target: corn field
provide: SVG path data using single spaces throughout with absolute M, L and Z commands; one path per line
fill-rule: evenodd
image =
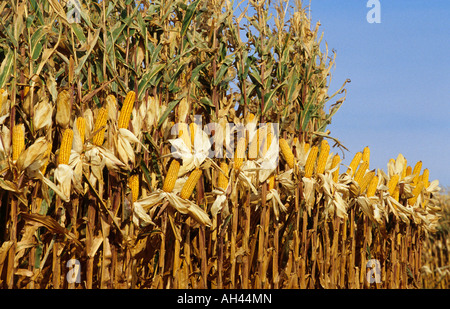
M 388 288 L 448 288 L 450 282 L 449 253 L 449 195 L 439 194 L 439 181 L 429 179 L 429 170 L 420 162 L 410 162 L 400 153 L 387 163 L 386 169 L 371 166 L 369 146 L 358 151 L 348 167 L 341 162 L 347 148 L 326 128 L 345 100 L 347 80 L 336 93 L 328 93 L 336 54 L 321 49 L 320 23 L 311 26 L 307 9 L 300 0 L 290 2 L 212 0 L 178 1 L 103 1 L 11 0 L 0 3 L 0 287 L 11 289 L 87 289 L 114 288 L 191 289 Z

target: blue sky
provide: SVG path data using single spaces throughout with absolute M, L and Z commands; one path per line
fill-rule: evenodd
M 450 185 L 450 17 L 450 1 L 446 0 L 388 0 L 380 0 L 381 8 L 381 23 L 368 23 L 366 17 L 371 8 L 366 7 L 367 0 L 312 0 L 311 7 L 312 26 L 318 21 L 322 23 L 319 32 L 324 32 L 323 43 L 327 42 L 329 50 L 336 49 L 336 66 L 332 72 L 331 94 L 337 90 L 348 77 L 352 82 L 346 86 L 347 94 L 346 101 L 334 117 L 330 126 L 331 135 L 339 139 L 351 152 L 346 152 L 344 164 L 348 164 L 354 154 L 368 145 L 371 150 L 371 168 L 381 168 L 386 171 L 387 162 L 401 152 L 413 167 L 417 161 L 422 160 L 424 168 L 430 168 L 430 180 L 439 179 L 442 188 Z M 308 5 L 310 1 L 303 1 L 303 6 Z

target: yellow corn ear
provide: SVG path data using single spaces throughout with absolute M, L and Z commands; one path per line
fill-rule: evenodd
M 399 181 L 399 176 L 400 175 L 396 174 L 389 179 L 388 184 L 388 191 L 391 196 L 393 195 L 395 188 L 396 188 Z
M 284 138 L 280 138 L 279 141 L 279 145 L 281 152 L 289 167 L 289 168 L 293 168 L 295 164 L 295 160 L 294 155 L 288 143 Z
M 412 174 L 412 170 L 411 166 L 408 165 L 406 169 L 406 176 L 408 176 Z
M 305 177 L 310 178 L 312 175 L 314 171 L 314 167 L 315 163 L 318 153 L 318 148 L 317 146 L 313 146 L 310 150 L 309 154 L 306 161 L 305 168 Z
M 219 166 L 220 168 L 224 173 L 223 175 L 223 173 L 219 171 L 218 180 L 218 187 L 224 190 L 228 187 L 228 178 L 227 178 L 229 170 L 228 164 L 224 161 L 222 161 Z
M 182 189 L 180 193 L 180 197 L 184 199 L 188 199 L 191 195 L 199 180 L 202 174 L 202 170 L 198 168 L 197 168 L 192 171 Z
M 134 107 L 135 99 L 135 92 L 130 90 L 127 94 L 122 106 L 118 121 L 118 129 L 123 128 L 127 129 L 128 127 L 131 116 L 132 111 Z
M 179 129 L 178 133 L 178 137 L 182 139 L 189 150 L 190 149 L 191 149 L 192 144 L 191 143 L 191 138 L 189 134 L 189 126 L 185 123 L 178 123 L 178 129 Z
M 72 147 L 73 137 L 73 130 L 68 128 L 63 133 L 63 135 L 59 152 L 58 164 L 69 164 L 69 160 Z
M 104 108 L 100 108 L 98 112 L 94 127 L 94 132 L 98 132 L 94 135 L 93 140 L 93 144 L 97 146 L 101 146 L 103 144 L 106 127 L 106 125 L 108 117 L 108 111 Z
M 339 174 L 339 167 L 338 165 L 341 161 L 341 159 L 339 155 L 337 153 L 335 156 L 334 154 L 331 165 L 331 170 L 335 168 L 337 169 L 332 173 L 332 176 L 333 180 L 336 184 L 338 182 Z
M 378 183 L 378 176 L 374 175 L 371 180 L 368 186 L 366 195 L 367 197 L 371 197 L 375 195 Z
M 360 190 L 361 194 L 365 194 L 364 193 L 370 182 L 374 176 L 375 175 L 375 171 L 368 171 L 364 176 L 360 184 Z
M 24 150 L 25 146 L 25 137 L 24 124 L 16 124 L 18 125 L 14 125 L 12 135 L 13 139 L 12 142 L 12 156 L 13 162 L 17 161 L 18 158 L 21 152 Z
M 172 192 L 173 189 L 175 185 L 175 183 L 178 177 L 178 173 L 180 168 L 180 163 L 178 160 L 174 159 L 171 163 L 168 170 L 163 186 L 163 191 L 168 192 Z
M 424 186 L 424 185 L 423 181 L 420 181 L 413 190 L 412 192 L 413 196 L 412 198 L 408 199 L 408 204 L 412 206 L 416 203 L 417 199 L 421 192 Z
M 139 175 L 135 174 L 130 176 L 128 182 L 128 186 L 130 187 L 132 195 L 132 200 L 133 202 L 137 201 L 139 194 Z
M 191 140 L 191 145 L 194 145 L 195 136 L 197 128 L 197 124 L 193 122 L 189 124 L 189 128 Z
M 310 148 L 310 144 L 308 143 L 304 143 L 303 148 L 304 146 L 304 152 L 305 154 L 308 153 L 308 152 Z
M 323 174 L 325 171 L 327 160 L 329 155 L 330 147 L 327 141 L 326 140 L 322 140 L 321 144 L 319 158 L 318 156 L 317 174 Z
M 368 167 L 366 168 L 369 168 L 370 162 L 370 150 L 368 146 L 366 146 L 363 151 L 362 156 L 362 160 L 363 162 L 367 162 Z
M 78 117 L 76 121 L 76 125 L 79 133 L 82 144 L 84 144 L 85 139 L 86 121 L 84 117 Z
M 426 169 L 424 169 L 421 179 L 423 183 L 425 188 L 428 188 L 429 184 L 429 171 L 426 167 Z
M 239 170 L 243 164 L 245 158 L 246 144 L 246 139 L 245 137 L 241 137 L 238 141 L 235 153 L 234 164 L 234 168 L 237 170 Z
M 357 152 L 352 160 L 346 173 L 352 176 L 354 175 L 359 164 L 362 158 L 362 154 L 361 152 Z
M 268 177 L 268 189 L 269 191 L 273 189 L 274 189 L 275 185 L 275 175 L 272 174 L 272 175 Z
M 362 181 L 362 180 L 368 167 L 369 163 L 366 161 L 364 161 L 360 166 L 356 173 L 355 174 L 354 179 L 360 186 Z
M 422 161 L 418 161 L 415 166 L 412 172 L 412 175 L 415 175 L 413 179 L 413 183 L 416 184 L 418 183 L 419 178 L 422 166 Z
M 43 164 L 40 169 L 41 173 L 45 175 L 46 169 L 50 160 L 50 157 L 52 148 L 52 144 L 48 142 L 47 149 L 44 154 L 43 158 L 45 158 L 45 160 Z

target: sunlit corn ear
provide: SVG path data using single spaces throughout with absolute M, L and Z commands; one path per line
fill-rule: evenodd
M 415 166 L 412 172 L 412 175 L 414 175 L 413 182 L 414 186 L 415 185 L 418 183 L 422 167 L 422 161 L 418 161 Z
M 326 166 L 330 150 L 330 147 L 328 143 L 324 138 L 321 143 L 320 152 L 318 159 L 317 170 L 317 174 L 323 174 L 325 171 Z
M 294 155 L 288 143 L 284 138 L 280 138 L 279 141 L 279 146 L 282 154 L 285 160 L 289 167 L 289 168 L 293 168 L 295 164 L 295 160 Z
M 84 144 L 86 132 L 86 121 L 84 117 L 78 117 L 76 121 L 76 125 L 80 138 L 82 144 Z
M 421 177 L 421 179 L 423 183 L 425 188 L 428 188 L 429 184 L 429 170 L 426 168 L 425 168 Z
M 388 185 L 387 183 L 388 189 L 388 191 L 390 195 L 393 195 L 394 191 L 397 186 L 399 181 L 399 177 L 401 177 L 397 174 L 394 174 L 389 180 Z
M 313 174 L 316 160 L 318 153 L 318 148 L 317 146 L 313 146 L 310 150 L 306 161 L 305 169 L 305 173 L 304 177 L 309 178 L 311 178 Z
M 134 108 L 135 100 L 136 95 L 134 91 L 129 91 L 127 94 L 122 106 L 119 117 L 118 122 L 118 129 L 123 128 L 127 129 L 130 121 L 133 108 Z
M 43 164 L 40 169 L 41 173 L 44 174 L 45 174 L 47 167 L 50 161 L 51 152 L 52 148 L 52 144 L 50 143 L 47 144 L 47 149 L 44 154 L 43 159 L 44 160 Z
M 367 162 L 367 168 L 369 168 L 370 164 L 370 150 L 368 146 L 367 146 L 363 149 L 362 156 L 362 160 L 363 162 Z
M 97 116 L 94 127 L 93 133 L 95 133 L 92 140 L 93 144 L 97 146 L 101 146 L 103 144 L 105 135 L 106 126 L 108 118 L 108 111 L 104 108 L 100 108 L 98 111 Z
M 362 180 L 365 174 L 369 164 L 367 161 L 363 161 L 358 169 L 355 174 L 354 179 L 360 186 L 362 181 Z
M 106 97 L 105 102 L 105 107 L 108 113 L 108 119 L 112 122 L 117 122 L 117 118 L 118 106 L 116 97 L 112 94 L 110 94 Z
M 131 175 L 128 180 L 128 185 L 131 190 L 132 196 L 132 201 L 135 202 L 137 201 L 139 194 L 139 175 L 135 174 L 133 175 Z
M 219 171 L 218 174 L 218 187 L 224 190 L 226 190 L 227 189 L 229 180 L 228 181 L 229 168 L 228 164 L 224 161 L 221 161 L 219 166 L 222 171 Z M 223 170 L 223 174 L 222 172 Z
M 25 129 L 24 124 L 18 124 L 13 127 L 12 137 L 13 135 L 12 146 L 12 159 L 14 163 L 16 162 L 19 156 L 24 149 L 25 147 L 25 132 L 24 134 Z
M 192 194 L 202 174 L 202 170 L 198 168 L 197 168 L 192 171 L 184 185 L 180 193 L 180 197 L 184 199 L 188 199 Z
M 63 90 L 58 93 L 56 105 L 56 120 L 57 124 L 63 128 L 68 128 L 70 121 L 70 113 L 71 115 L 70 106 L 70 94 L 68 90 Z
M 339 165 L 341 161 L 341 159 L 339 155 L 338 154 L 334 155 L 332 161 L 330 170 L 337 169 L 332 172 L 332 177 L 334 182 L 336 183 L 338 182 L 339 174 Z
M 415 187 L 412 192 L 413 196 L 412 198 L 408 199 L 408 204 L 412 206 L 415 205 L 416 202 L 424 187 L 423 181 L 419 182 L 418 183 Z
M 63 164 L 67 165 L 69 162 L 70 155 L 72 147 L 73 137 L 73 130 L 71 129 L 66 129 L 63 133 L 62 139 L 61 142 L 61 146 L 59 150 L 58 164 Z
M 365 174 L 360 185 L 361 193 L 362 194 L 364 194 L 372 179 L 375 175 L 375 171 L 373 170 L 374 171 L 370 171 Z
M 192 146 L 191 141 L 192 141 L 191 137 L 189 133 L 189 125 L 185 123 L 178 123 L 178 137 L 181 138 L 188 149 L 192 149 Z
M 173 189 L 174 189 L 176 181 L 178 178 L 178 174 L 180 167 L 180 163 L 177 159 L 173 159 L 171 162 L 164 181 L 163 187 L 163 191 L 171 193 Z
M 366 195 L 367 197 L 371 197 L 375 195 L 377 188 L 378 184 L 378 180 L 379 180 L 377 175 L 374 175 L 369 183 L 368 188 L 367 186 L 367 191 Z
M 32 174 L 40 169 L 44 162 L 45 161 L 44 156 L 48 148 L 48 143 L 44 137 L 40 137 L 30 146 L 26 150 L 22 151 L 18 158 L 17 162 L 17 166 L 19 170 L 24 171 L 26 168 Z
M 184 97 L 183 97 L 178 104 L 177 109 L 177 121 L 180 122 L 186 122 L 189 110 L 189 105 L 187 99 Z
M 356 170 L 359 165 L 362 158 L 362 154 L 361 152 L 357 152 L 353 158 L 346 173 L 352 176 L 355 174 Z
M 246 156 L 246 150 L 247 146 L 246 143 L 246 139 L 245 137 L 241 137 L 238 141 L 236 147 L 234 158 L 234 168 L 235 170 L 239 170 L 242 166 L 245 158 Z

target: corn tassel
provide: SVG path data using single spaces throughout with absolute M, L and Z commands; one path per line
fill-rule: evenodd
M 317 170 L 317 174 L 323 174 L 325 171 L 327 160 L 329 155 L 330 147 L 327 141 L 326 140 L 322 140 L 321 144 L 321 148 L 320 153 L 318 159 Z
M 188 199 L 191 195 L 199 180 L 202 174 L 202 170 L 198 168 L 196 168 L 196 169 L 192 171 L 182 189 L 180 193 L 180 197 L 184 199 Z
M 63 134 L 61 145 L 59 152 L 59 156 L 58 161 L 59 164 L 69 164 L 69 161 L 72 147 L 73 137 L 73 130 L 71 129 L 66 129 Z
M 94 127 L 94 132 L 98 132 L 94 135 L 93 140 L 93 144 L 97 146 L 101 146 L 103 144 L 106 127 L 106 125 L 108 117 L 108 113 L 106 109 L 107 108 L 100 108 L 98 112 Z
M 280 138 L 279 141 L 279 146 L 285 160 L 289 167 L 289 168 L 293 168 L 295 164 L 295 160 L 294 155 L 288 143 L 284 138 Z
M 118 129 L 123 128 L 127 129 L 130 121 L 132 111 L 134 107 L 135 99 L 135 92 L 130 90 L 127 94 L 125 99 L 119 116 L 118 123 Z
M 163 186 L 163 191 L 168 192 L 172 192 L 173 189 L 175 185 L 175 183 L 178 177 L 178 173 L 180 168 L 180 163 L 179 161 L 174 159 L 171 163 L 168 170 Z
M 315 163 L 318 153 L 318 148 L 317 146 L 313 146 L 310 150 L 309 154 L 306 161 L 305 168 L 305 177 L 310 179 L 314 171 L 314 167 Z
M 12 156 L 13 162 L 17 161 L 18 158 L 21 152 L 24 150 L 25 146 L 25 141 L 24 124 L 17 124 L 19 125 L 14 125 L 12 135 L 13 139 L 12 142 Z

